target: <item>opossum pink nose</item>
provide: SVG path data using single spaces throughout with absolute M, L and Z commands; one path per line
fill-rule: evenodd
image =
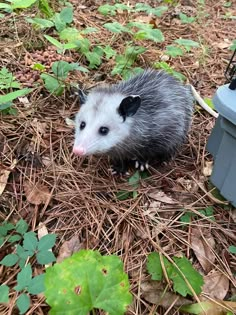
M 73 153 L 77 155 L 81 156 L 85 155 L 86 151 L 85 148 L 79 146 L 75 146 L 74 148 L 73 146 Z

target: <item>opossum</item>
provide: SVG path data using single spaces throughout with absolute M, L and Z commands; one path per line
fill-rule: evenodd
M 135 161 L 135 165 L 141 169 L 147 168 L 149 163 L 167 161 L 174 157 L 185 140 L 190 127 L 191 120 L 193 109 L 193 98 L 190 87 L 183 85 L 173 77 L 165 72 L 152 69 L 147 69 L 142 73 L 134 76 L 126 81 L 111 85 L 99 86 L 92 89 L 87 96 L 82 90 L 78 91 L 81 107 L 75 118 L 75 137 L 73 151 L 76 155 L 83 156 L 87 156 L 95 154 L 106 154 L 111 157 L 113 164 L 113 168 L 116 172 L 121 173 L 125 172 L 130 162 Z

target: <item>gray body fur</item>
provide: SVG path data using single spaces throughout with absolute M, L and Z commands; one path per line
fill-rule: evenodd
M 150 161 L 154 160 L 163 161 L 168 160 L 174 156 L 179 148 L 185 140 L 190 126 L 193 109 L 193 97 L 189 87 L 183 85 L 173 77 L 162 71 L 147 69 L 142 74 L 135 76 L 128 80 L 109 86 L 93 88 L 92 92 L 98 92 L 102 97 L 107 98 L 112 94 L 117 92 L 127 96 L 130 95 L 138 95 L 142 98 L 140 107 L 132 118 L 133 122 L 129 136 L 118 145 L 112 148 L 107 152 L 113 159 L 126 160 L 135 158 L 141 161 Z

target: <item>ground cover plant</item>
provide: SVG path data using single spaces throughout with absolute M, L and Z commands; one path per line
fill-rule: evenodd
M 210 106 L 212 96 L 218 86 L 225 82 L 224 72 L 236 43 L 235 33 L 236 5 L 233 1 L 194 0 L 132 1 L 81 1 L 13 0 L 0 2 L 0 230 L 0 314 L 58 314 L 58 308 L 66 314 L 184 314 L 235 314 L 236 210 L 222 198 L 209 181 L 213 160 L 206 150 L 207 139 L 216 120 L 197 105 L 188 141 L 174 161 L 143 173 L 133 171 L 128 177 L 121 178 L 112 176 L 107 158 L 92 157 L 80 159 L 71 154 L 73 142 L 73 117 L 79 107 L 74 91 L 76 86 L 88 88 L 104 82 L 110 83 L 125 79 L 147 67 L 162 69 L 184 82 L 192 84 Z

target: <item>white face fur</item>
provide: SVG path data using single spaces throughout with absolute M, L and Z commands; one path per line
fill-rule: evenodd
M 132 117 L 127 117 L 124 119 L 117 111 L 124 97 L 123 95 L 119 94 L 107 95 L 96 92 L 91 92 L 88 96 L 85 103 L 81 107 L 76 116 L 75 122 L 76 128 L 75 138 L 73 152 L 78 155 L 82 156 L 100 153 L 104 153 L 108 151 L 113 147 L 119 145 L 129 134 L 132 121 Z

